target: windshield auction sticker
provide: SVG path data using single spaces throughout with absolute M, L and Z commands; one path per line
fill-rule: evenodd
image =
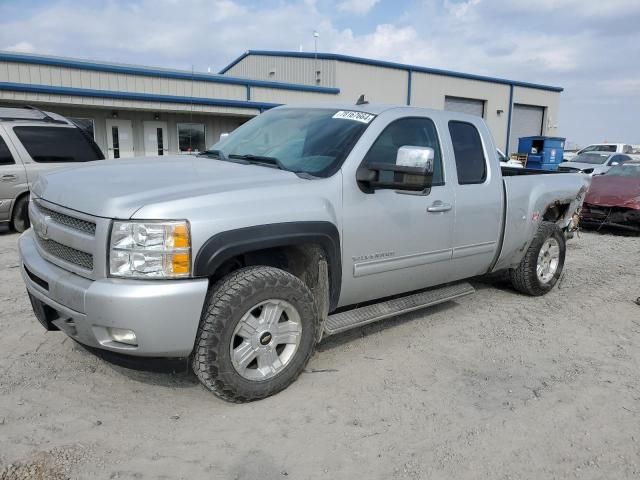
M 346 119 L 356 121 L 367 124 L 371 122 L 375 117 L 375 115 L 363 112 L 353 111 L 339 111 L 334 114 L 332 118 L 339 119 Z

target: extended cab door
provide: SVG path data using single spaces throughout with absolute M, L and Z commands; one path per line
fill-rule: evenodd
M 0 125 L 0 222 L 2 222 L 10 220 L 12 205 L 16 198 L 28 189 L 25 170 L 23 165 L 10 142 L 6 137 L 5 129 Z
M 486 273 L 496 256 L 502 234 L 504 207 L 504 197 L 501 172 L 493 143 L 489 132 L 483 121 L 470 118 L 463 120 L 457 120 L 453 117 L 447 122 L 449 134 L 447 138 L 452 156 L 455 161 L 455 179 L 450 182 L 455 185 L 456 210 L 452 244 L 453 248 L 451 266 L 452 280 L 466 278 Z
M 419 289 L 445 282 L 448 278 L 448 267 L 452 252 L 452 237 L 455 209 L 454 189 L 443 165 L 443 148 L 436 126 L 430 118 L 416 116 L 395 119 L 388 123 L 372 124 L 353 154 L 362 155 L 362 164 L 384 162 L 395 163 L 398 149 L 403 146 L 432 147 L 435 153 L 434 180 L 432 188 L 424 192 L 411 192 L 380 189 L 368 194 L 358 187 L 353 169 L 343 168 L 343 271 L 342 290 L 339 305 L 347 305 Z

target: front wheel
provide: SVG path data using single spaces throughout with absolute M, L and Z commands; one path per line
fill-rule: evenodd
M 231 273 L 212 288 L 202 315 L 192 358 L 192 368 L 204 386 L 223 399 L 234 402 L 242 402 L 261 399 L 281 391 L 293 382 L 303 370 L 314 351 L 319 325 L 319 317 L 313 297 L 306 285 L 298 278 L 280 269 L 269 267 L 247 267 Z
M 517 268 L 510 270 L 510 277 L 513 287 L 517 290 L 528 295 L 537 296 L 543 295 L 552 289 L 559 279 L 563 269 L 566 252 L 566 242 L 562 231 L 556 224 L 549 222 L 542 222 L 533 240 L 526 253 Z

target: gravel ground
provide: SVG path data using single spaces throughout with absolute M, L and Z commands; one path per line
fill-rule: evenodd
M 57 332 L 46 334 L 33 317 L 19 274 L 15 234 L 0 233 L 0 479 L 128 478 L 315 479 L 355 478 L 378 479 L 530 479 L 551 478 L 619 479 L 640 477 L 640 307 L 633 302 L 640 294 L 640 238 L 586 232 L 570 243 L 565 274 L 559 287 L 543 298 L 530 298 L 515 293 L 498 280 L 473 283 L 479 291 L 472 296 L 344 334 L 323 342 L 301 378 L 285 391 L 264 401 L 241 405 L 228 404 L 207 393 L 186 370 L 184 362 L 138 363 L 123 366 L 119 360 L 100 358 Z

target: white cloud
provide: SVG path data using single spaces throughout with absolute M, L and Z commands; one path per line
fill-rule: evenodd
M 635 61 L 640 56 L 640 1 L 636 0 L 490 0 L 425 0 L 403 4 L 379 4 L 378 0 L 264 0 L 251 4 L 245 0 L 113 0 L 97 4 L 72 0 L 50 0 L 37 9 L 16 10 L 0 0 L 0 46 L 12 50 L 109 61 L 190 69 L 193 64 L 197 71 L 220 68 L 247 49 L 297 50 L 301 44 L 306 52 L 313 50 L 313 30 L 320 32 L 320 50 L 562 86 L 561 128 L 559 132 L 575 140 L 586 127 L 583 118 L 593 119 L 591 132 L 597 131 L 596 122 L 617 116 L 600 114 L 615 101 L 618 109 L 625 109 L 627 121 L 616 123 L 618 130 L 628 132 L 629 140 L 640 144 L 635 123 L 640 95 L 636 78 L 640 78 L 640 68 Z M 383 24 L 365 25 L 372 16 L 363 17 L 377 5 L 387 13 Z M 587 116 L 585 98 L 594 112 Z M 351 24 L 354 15 L 363 16 Z
M 381 0 L 342 0 L 338 5 L 338 10 L 349 13 L 357 15 L 365 15 Z
M 444 3 L 446 9 L 457 18 L 461 18 L 468 14 L 470 9 L 479 4 L 481 0 L 472 0 L 460 1 L 456 2 L 451 0 L 445 0 Z
M 34 53 L 36 49 L 31 43 L 23 41 L 3 48 L 3 50 L 11 52 L 30 53 Z

